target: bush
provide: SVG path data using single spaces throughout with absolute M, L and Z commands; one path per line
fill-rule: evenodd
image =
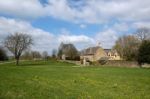
M 103 57 L 99 59 L 98 62 L 102 65 L 106 64 L 108 61 L 108 57 Z
M 0 48 L 0 61 L 3 61 L 8 60 L 8 57 L 5 50 L 2 48 Z
M 80 61 L 80 56 L 76 56 L 72 58 L 70 57 L 66 57 L 66 60 L 69 60 Z

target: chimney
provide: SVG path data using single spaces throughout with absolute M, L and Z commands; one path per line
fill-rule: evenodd
M 101 43 L 99 42 L 98 41 L 97 46 L 100 47 Z

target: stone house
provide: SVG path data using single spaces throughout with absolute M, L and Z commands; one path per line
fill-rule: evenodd
M 82 60 L 86 59 L 88 61 L 96 61 L 101 59 L 102 58 L 107 58 L 109 60 L 121 60 L 120 56 L 119 55 L 115 50 L 107 49 L 103 49 L 102 47 L 98 46 L 94 47 L 90 47 L 81 51 L 80 55 L 80 59 Z
M 108 49 L 104 49 L 104 50 L 107 55 L 108 58 L 109 56 L 109 60 L 122 60 L 119 54 L 118 54 L 116 50 Z
M 80 58 L 81 59 L 85 59 L 89 61 L 96 61 L 100 59 L 102 57 L 106 57 L 107 55 L 103 49 L 101 47 L 97 46 L 98 47 L 90 47 L 81 51 Z

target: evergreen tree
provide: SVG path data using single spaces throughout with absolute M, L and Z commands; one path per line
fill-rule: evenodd
M 5 50 L 4 49 L 0 47 L 0 61 L 8 60 L 8 57 Z
M 150 63 L 150 40 L 144 40 L 140 46 L 138 56 L 138 62 L 140 66 L 145 63 Z

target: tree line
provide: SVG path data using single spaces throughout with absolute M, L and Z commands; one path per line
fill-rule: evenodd
M 148 28 L 143 27 L 145 28 L 140 28 L 136 30 L 136 32 L 131 35 L 126 35 L 121 37 L 117 40 L 115 44 L 114 49 L 118 52 L 122 59 L 129 61 L 136 61 L 138 62 L 140 66 L 145 63 L 150 63 L 150 29 Z
M 148 28 L 138 28 L 136 32 L 131 35 L 126 35 L 119 38 L 116 42 L 113 48 L 114 49 L 116 50 L 123 60 L 132 61 L 136 61 L 141 65 L 145 63 L 150 63 L 150 29 Z M 8 60 L 8 57 L 6 53 L 6 48 L 13 54 L 16 61 L 16 65 L 19 65 L 19 60 L 22 59 L 46 59 L 44 60 L 48 59 L 48 54 L 46 51 L 42 53 L 41 53 L 37 51 L 28 51 L 28 50 L 31 46 L 33 44 L 33 40 L 31 36 L 27 34 L 20 33 L 16 33 L 8 36 L 7 37 L 4 41 L 4 46 L 5 48 L 0 47 L 0 61 L 7 60 Z M 80 54 L 79 52 L 73 44 L 67 44 L 61 43 L 58 49 L 59 50 L 53 50 L 52 53 L 52 57 L 55 58 L 61 59 L 63 54 L 64 56 L 70 60 L 78 60 L 80 59 L 79 54 Z
M 49 56 L 47 51 L 45 51 L 41 53 L 38 51 L 34 51 L 30 50 L 32 51 L 28 50 L 24 52 L 20 58 L 24 60 L 48 60 L 48 58 Z
M 18 33 L 18 32 L 7 36 L 4 41 L 4 45 L 3 43 L 4 47 L 2 47 L 4 48 L 0 47 L 0 61 L 8 60 L 8 56 L 6 51 L 6 47 L 8 51 L 11 52 L 11 55 L 12 53 L 16 61 L 16 65 L 19 65 L 19 60 L 22 59 L 30 60 L 31 59 L 35 60 L 38 59 L 43 59 L 47 60 L 48 56 L 48 54 L 45 50 L 43 53 L 41 53 L 37 51 L 29 51 L 30 48 L 33 43 L 33 40 L 31 36 L 27 34 L 21 33 Z

